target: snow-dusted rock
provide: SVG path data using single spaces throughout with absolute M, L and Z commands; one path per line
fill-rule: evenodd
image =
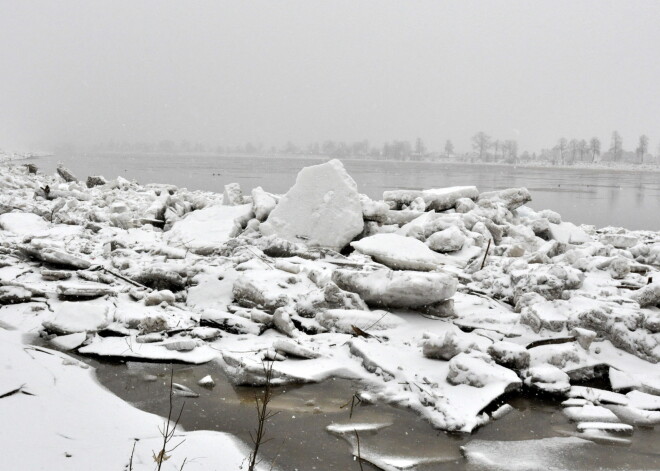
M 435 269 L 448 260 L 429 249 L 424 243 L 416 239 L 395 234 L 378 234 L 350 243 L 360 253 L 371 256 L 375 260 L 391 268 L 399 270 L 407 270 L 430 271 Z
M 427 273 L 411 271 L 392 271 L 388 270 L 366 271 L 359 271 L 340 269 L 333 272 L 332 279 L 341 288 L 359 294 L 362 299 L 371 305 L 390 307 L 422 307 L 443 301 L 453 297 L 459 282 L 453 277 L 443 273 Z
M 42 323 L 46 330 L 65 335 L 74 333 L 92 331 L 97 331 L 106 327 L 110 323 L 109 309 L 107 305 L 87 302 L 63 302 L 57 306 L 53 315 L 47 320 Z
M 463 246 L 466 240 L 466 236 L 455 226 L 451 226 L 451 227 L 435 233 L 430 236 L 426 241 L 427 246 L 431 249 L 438 252 L 452 252 L 460 250 Z
M 327 247 L 339 251 L 344 247 L 363 230 L 364 224 L 361 205 L 356 183 L 348 174 L 340 161 L 335 159 L 323 164 L 304 168 L 299 172 L 295 184 L 280 200 L 277 206 L 270 214 L 268 218 L 259 228 L 264 235 L 275 235 L 294 242 L 302 242 L 310 246 Z

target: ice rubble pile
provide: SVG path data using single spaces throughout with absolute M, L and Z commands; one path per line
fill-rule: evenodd
M 220 357 L 229 376 L 239 384 L 259 384 L 265 380 L 263 360 L 273 361 L 274 382 L 319 381 L 332 375 L 362 378 L 369 392 L 364 397 L 409 406 L 440 428 L 468 432 L 490 420 L 489 405 L 504 393 L 524 387 L 574 400 L 576 382 L 605 374 L 615 389 L 632 394 L 660 395 L 660 274 L 660 233 L 573 225 L 553 211 L 532 211 L 528 189 L 516 188 L 484 193 L 472 186 L 422 190 L 387 190 L 379 202 L 361 194 L 339 160 L 302 169 L 293 187 L 284 195 L 271 194 L 258 187 L 245 195 L 237 184 L 227 184 L 222 193 L 193 191 L 168 185 L 142 185 L 120 178 L 89 177 L 84 184 L 63 167 L 53 176 L 34 174 L 19 166 L 3 166 L 0 182 L 0 323 L 26 331 L 38 330 L 57 347 L 87 354 L 202 363 Z M 646 398 L 607 404 L 608 416 L 590 408 L 603 407 L 600 399 L 587 398 L 569 407 L 584 432 L 594 422 L 660 423 L 659 413 L 640 406 Z

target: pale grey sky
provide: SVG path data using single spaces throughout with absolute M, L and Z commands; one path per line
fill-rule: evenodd
M 431 148 L 440 148 L 449 137 L 460 151 L 469 149 L 469 137 L 480 130 L 501 139 L 518 138 L 521 150 L 550 146 L 560 137 L 602 137 L 606 149 L 612 129 L 622 132 L 625 148 L 634 148 L 641 132 L 651 136 L 651 150 L 657 149 L 660 129 L 660 1 L 555 0 L 543 1 L 387 1 L 291 0 L 269 1 L 142 1 L 0 0 L 0 147 L 43 147 L 66 140 L 85 145 L 109 140 L 128 141 L 188 140 L 235 145 L 249 141 L 280 145 L 288 139 L 300 144 L 327 139 L 352 141 L 365 138 L 378 145 L 382 140 L 423 138 Z

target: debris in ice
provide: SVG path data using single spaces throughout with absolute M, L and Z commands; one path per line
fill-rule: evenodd
M 215 386 L 215 382 L 211 376 L 212 375 L 207 375 L 205 376 L 199 380 L 197 384 L 201 386 L 209 389 L 214 387 Z
M 184 385 L 177 383 L 172 383 L 172 394 L 175 396 L 185 397 L 189 397 L 194 398 L 199 397 L 199 394 L 195 392 L 188 387 Z
M 510 413 L 514 410 L 515 410 L 512 406 L 508 404 L 504 404 L 497 409 L 491 413 L 491 417 L 495 420 L 498 420 L 502 418 Z
M 392 422 L 365 422 L 367 423 L 357 422 L 354 423 L 351 422 L 347 423 L 332 423 L 325 428 L 330 432 L 338 435 L 347 434 L 352 434 L 356 432 L 374 432 L 392 426 Z

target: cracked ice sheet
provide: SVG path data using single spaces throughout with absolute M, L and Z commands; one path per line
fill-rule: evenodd
M 274 376 L 281 376 L 285 378 L 279 383 L 294 382 L 320 382 L 333 377 L 349 379 L 356 379 L 365 378 L 366 372 L 355 358 L 351 356 L 346 343 L 351 337 L 344 334 L 320 334 L 312 337 L 308 336 L 301 336 L 296 339 L 301 345 L 319 352 L 321 356 L 315 359 L 298 359 L 290 357 L 283 361 L 273 361 Z M 278 339 L 289 339 L 278 332 L 270 330 L 258 337 L 247 335 L 228 335 L 214 342 L 214 347 L 217 351 L 243 361 L 250 367 L 260 370 L 262 366 L 262 356 L 265 351 L 273 348 L 273 342 Z M 237 376 L 233 374 L 231 367 L 224 360 L 221 364 L 227 375 L 235 381 Z
M 510 383 L 503 381 L 492 382 L 481 388 L 461 384 L 454 386 L 445 381 L 449 369 L 448 362 L 424 358 L 419 345 L 424 331 L 436 334 L 456 327 L 446 322 L 429 320 L 417 315 L 407 326 L 389 331 L 390 340 L 380 343 L 373 339 L 366 340 L 356 339 L 351 341 L 351 350 L 356 357 L 362 358 L 366 369 L 376 373 L 371 375 L 371 380 L 379 383 L 375 391 L 379 398 L 389 402 L 411 407 L 437 427 L 447 430 L 469 432 L 486 422 L 487 418 L 480 414 L 482 409 L 506 391 Z M 475 336 L 475 340 L 484 351 L 491 341 L 483 337 Z M 405 319 L 405 315 L 399 315 Z
M 154 465 L 152 452 L 159 449 L 160 437 L 157 428 L 163 424 L 162 418 L 134 408 L 99 385 L 91 368 L 68 356 L 52 350 L 37 349 L 22 344 L 20 333 L 0 330 L 0 367 L 2 384 L 16 383 L 25 384 L 24 389 L 34 395 L 18 393 L 0 399 L 0 413 L 4 426 L 0 428 L 0 441 L 3 445 L 2 469 L 46 470 L 53 471 L 85 470 L 112 471 L 125 468 L 128 463 L 134 441 L 138 437 L 133 464 L 133 471 L 151 471 Z M 221 432 L 190 432 L 178 431 L 176 436 L 186 440 L 163 465 L 163 470 L 171 471 L 179 469 L 184 458 L 188 458 L 185 470 L 238 469 L 249 452 L 236 438 Z
M 103 356 L 162 361 L 179 361 L 194 364 L 202 364 L 211 361 L 219 356 L 219 352 L 215 349 L 208 345 L 201 345 L 196 347 L 190 351 L 179 351 L 167 349 L 162 342 L 154 343 L 137 343 L 134 336 L 128 337 L 97 337 L 90 344 L 79 349 L 79 353 Z

